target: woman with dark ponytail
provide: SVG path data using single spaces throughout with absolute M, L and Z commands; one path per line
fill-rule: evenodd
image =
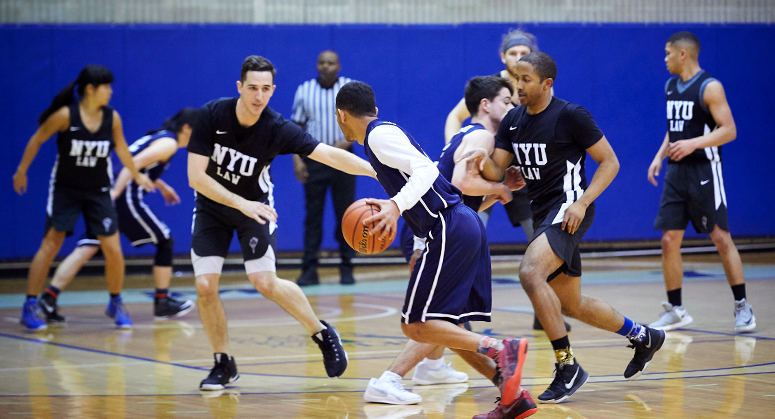
M 27 171 L 42 144 L 56 133 L 58 152 L 52 172 L 46 211 L 47 215 L 45 235 L 39 249 L 33 259 L 28 273 L 27 298 L 23 306 L 20 322 L 31 330 L 44 330 L 47 326 L 37 315 L 37 295 L 42 289 L 51 264 L 67 235 L 72 233 L 77 220 L 82 213 L 87 225 L 97 236 L 105 257 L 105 273 L 111 297 L 106 313 L 120 327 L 131 327 L 131 320 L 124 309 L 120 296 L 124 278 L 124 261 L 117 232 L 117 215 L 109 194 L 113 178 L 110 155 L 113 149 L 137 183 L 149 191 L 154 191 L 153 183 L 136 169 L 126 143 L 119 114 L 108 105 L 112 92 L 113 75 L 105 66 L 88 64 L 80 73 L 78 78 L 57 94 L 50 105 L 39 117 L 39 127 L 29 141 L 13 179 L 15 191 L 21 195 L 27 191 Z
M 168 290 L 172 272 L 173 240 L 169 229 L 144 202 L 144 191 L 132 180 L 129 169 L 125 168 L 119 173 L 112 192 L 118 214 L 119 230 L 136 248 L 148 243 L 153 243 L 157 248 L 153 269 L 153 274 L 156 287 L 154 303 L 154 316 L 158 319 L 167 319 L 184 315 L 194 308 L 194 304 L 191 300 L 179 301 L 169 295 Z M 163 196 L 166 203 L 172 205 L 180 203 L 180 199 L 174 189 L 159 178 L 168 167 L 177 149 L 187 146 L 198 111 L 193 108 L 184 108 L 166 120 L 160 129 L 152 130 L 129 146 L 135 167 L 148 176 Z M 57 296 L 72 280 L 83 265 L 99 251 L 99 242 L 94 234 L 87 230 L 86 237 L 80 240 L 76 249 L 60 263 L 48 289 L 40 296 L 40 307 L 48 323 L 64 322 L 65 318 L 58 313 Z

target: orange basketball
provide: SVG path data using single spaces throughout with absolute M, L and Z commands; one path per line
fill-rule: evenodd
M 374 254 L 383 251 L 389 247 L 395 237 L 395 232 L 389 237 L 383 240 L 379 239 L 379 234 L 373 236 L 369 234 L 370 228 L 375 227 L 377 223 L 372 223 L 371 226 L 362 224 L 364 220 L 379 212 L 379 208 L 375 205 L 365 203 L 366 199 L 359 199 L 349 206 L 344 215 L 342 221 L 342 232 L 347 243 L 355 250 L 360 253 L 369 254 Z

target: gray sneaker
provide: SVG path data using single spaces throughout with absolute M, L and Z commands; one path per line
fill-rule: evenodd
M 648 325 L 650 328 L 668 331 L 682 327 L 692 323 L 693 319 L 682 306 L 674 306 L 668 302 L 662 302 L 662 304 L 664 311 L 661 315 L 660 319 Z
M 734 311 L 735 321 L 735 331 L 748 331 L 753 330 L 756 326 L 755 317 L 751 308 L 745 298 L 739 301 L 735 301 L 735 307 Z

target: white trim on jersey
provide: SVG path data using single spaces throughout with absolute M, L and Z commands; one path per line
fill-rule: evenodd
M 480 316 L 491 317 L 491 313 L 481 312 L 470 312 L 468 313 L 464 313 L 457 316 L 449 314 L 439 313 L 427 313 L 427 317 L 439 318 L 440 317 L 451 318 L 456 320 L 460 320 L 460 319 L 465 317 L 478 315 Z
M 271 164 L 267 164 L 259 175 L 258 178 L 258 182 L 260 187 L 267 195 L 267 201 L 269 206 L 274 209 L 273 186 L 274 186 L 271 180 L 270 169 Z M 277 224 L 273 221 L 269 221 L 269 235 L 273 234 L 277 227 Z
M 431 304 L 442 268 L 444 264 L 445 260 L 444 261 L 446 246 L 446 223 L 444 217 L 440 217 L 442 230 L 441 235 L 441 249 L 437 269 L 429 295 L 426 301 L 421 318 L 422 323 L 426 321 L 427 313 L 430 304 Z
M 564 219 L 564 215 L 567 208 L 578 200 L 583 195 L 584 191 L 580 186 L 581 177 L 580 174 L 582 156 L 576 164 L 566 160 L 567 171 L 563 178 L 563 189 L 566 195 L 566 200 L 562 205 L 552 222 L 552 224 L 561 223 Z
M 58 167 L 59 159 L 59 154 L 57 154 L 52 170 L 49 185 L 49 192 L 47 201 L 46 212 L 49 217 L 53 216 L 53 198 L 55 187 L 56 179 L 56 175 Z
M 418 271 L 412 291 L 410 295 L 409 302 L 407 306 L 407 313 L 402 313 L 402 317 L 407 325 L 409 322 L 408 320 L 411 313 L 414 302 L 414 300 L 419 282 L 425 267 L 427 255 L 429 250 L 429 243 L 424 252 L 423 251 L 420 267 Z

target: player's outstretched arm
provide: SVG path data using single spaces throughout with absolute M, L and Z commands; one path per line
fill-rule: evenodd
M 449 142 L 454 135 L 461 129 L 463 121 L 467 118 L 471 116 L 465 105 L 465 100 L 461 99 L 448 115 L 445 124 L 445 144 Z
M 113 119 L 113 135 L 115 146 L 115 151 L 121 162 L 130 172 L 131 175 L 135 182 L 149 192 L 155 192 L 155 187 L 152 181 L 145 175 L 139 172 L 133 161 L 132 155 L 128 148 L 123 132 L 122 122 L 118 112 L 114 110 Z
M 679 161 L 698 149 L 709 147 L 718 146 L 731 142 L 736 138 L 736 126 L 721 83 L 717 81 L 712 81 L 706 86 L 703 99 L 715 121 L 717 125 L 716 129 L 706 135 L 690 139 L 677 141 L 669 145 L 668 153 L 671 159 L 675 161 Z
M 155 162 L 165 161 L 171 158 L 177 149 L 177 141 L 173 138 L 159 138 L 151 143 L 148 147 L 136 155 L 132 157 L 132 161 L 137 169 L 140 170 Z M 131 178 L 131 174 L 128 168 L 124 167 L 120 172 L 114 184 L 113 191 L 114 198 L 119 196 L 123 191 Z
M 210 158 L 196 153 L 189 152 L 188 161 L 188 172 L 189 184 L 194 190 L 212 200 L 227 206 L 237 209 L 247 216 L 254 219 L 261 224 L 265 224 L 267 220 L 277 222 L 277 214 L 274 209 L 267 205 L 260 202 L 250 201 L 240 196 L 229 191 L 206 173 Z
M 14 190 L 20 195 L 26 193 L 27 189 L 27 171 L 38 152 L 41 145 L 45 142 L 56 132 L 66 130 L 69 125 L 69 108 L 64 106 L 49 116 L 38 128 L 29 141 L 25 149 L 21 160 L 13 177 Z
M 347 173 L 355 175 L 369 176 L 376 179 L 376 174 L 371 166 L 367 161 L 360 158 L 351 153 L 338 148 L 322 144 L 317 145 L 311 154 L 309 154 L 309 158 L 316 161 Z

